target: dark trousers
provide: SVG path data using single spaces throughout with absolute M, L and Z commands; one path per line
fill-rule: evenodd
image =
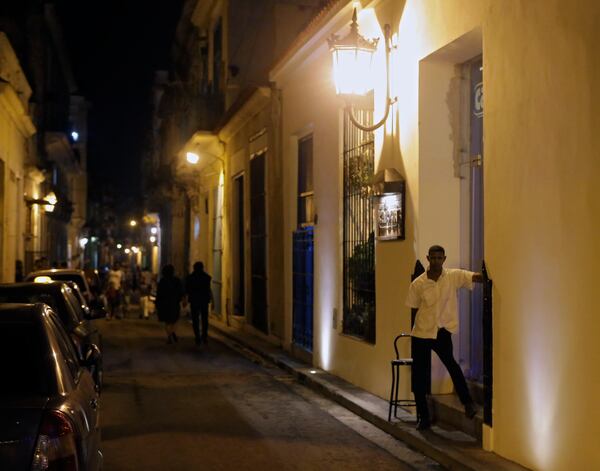
M 429 412 L 426 399 L 428 379 L 427 374 L 428 370 L 427 365 L 432 350 L 436 353 L 449 372 L 456 391 L 462 403 L 467 404 L 473 402 L 468 389 L 464 375 L 461 368 L 453 357 L 453 348 L 452 344 L 451 333 L 442 327 L 438 331 L 436 339 L 428 339 L 412 337 L 413 371 L 412 377 L 413 381 L 413 391 L 415 398 L 418 419 L 429 419 Z
M 201 339 L 205 341 L 207 340 L 208 325 L 208 303 L 201 304 L 190 304 L 190 310 L 193 324 L 193 328 L 196 340 L 200 340 Z M 202 324 L 202 330 L 200 333 L 200 320 Z

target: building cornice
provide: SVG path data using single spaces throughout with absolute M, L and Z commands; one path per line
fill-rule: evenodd
M 246 123 L 259 111 L 267 105 L 271 98 L 271 89 L 267 87 L 258 87 L 244 102 L 240 104 L 238 109 L 231 116 L 218 132 L 218 135 L 221 140 L 226 142 Z
M 297 37 L 271 68 L 269 76 L 271 82 L 278 82 L 285 79 L 287 75 L 312 54 L 321 47 L 326 47 L 326 40 L 331 30 L 337 30 L 347 23 L 347 18 L 353 7 L 353 2 L 346 0 L 331 0 L 313 19 L 308 25 Z M 339 24 L 339 28 L 335 27 Z
M 31 119 L 14 89 L 10 83 L 4 82 L 0 82 L 0 103 L 7 112 L 14 122 L 17 128 L 26 139 L 30 137 L 37 131 Z

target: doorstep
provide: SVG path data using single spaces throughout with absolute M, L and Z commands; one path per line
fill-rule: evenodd
M 458 398 L 455 394 L 437 394 L 428 397 L 428 403 L 433 420 L 447 427 L 461 431 L 477 440 L 480 445 L 482 440 L 483 412 L 483 407 L 478 404 L 478 411 L 476 415 L 473 419 L 469 419 L 465 416 L 464 407 Z
M 480 441 L 476 437 L 450 427 L 433 425 L 430 431 L 420 432 L 415 429 L 415 416 L 406 410 L 398 408 L 398 418 L 388 422 L 388 402 L 338 377 L 293 358 L 281 348 L 265 341 L 247 332 L 235 330 L 221 323 L 211 322 L 211 328 L 292 374 L 301 383 L 333 400 L 387 433 L 404 442 L 416 450 L 452 470 L 485 471 L 524 471 L 528 469 L 492 453 L 482 450 Z M 460 410 L 449 395 L 446 397 L 434 397 L 431 404 L 433 412 L 440 420 L 447 414 L 456 415 Z M 462 411 L 462 418 L 466 420 Z

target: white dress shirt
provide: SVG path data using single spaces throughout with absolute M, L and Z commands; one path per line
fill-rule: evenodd
M 429 279 L 426 271 L 411 283 L 406 301 L 407 306 L 418 309 L 412 333 L 414 337 L 436 339 L 438 328 L 444 328 L 452 333 L 458 331 L 458 312 L 457 289 L 464 287 L 472 290 L 474 272 L 460 269 L 443 269 L 441 274 L 437 281 Z
M 111 269 L 108 273 L 108 284 L 114 288 L 115 289 L 120 291 L 121 287 L 123 279 L 123 273 L 121 270 L 117 270 Z

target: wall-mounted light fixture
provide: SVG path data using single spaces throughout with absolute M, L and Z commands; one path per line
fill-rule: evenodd
M 343 96 L 346 102 L 346 110 L 352 123 L 358 128 L 367 132 L 371 132 L 383 125 L 388 118 L 391 105 L 398 100 L 390 97 L 389 59 L 392 47 L 391 40 L 391 27 L 388 23 L 384 27 L 384 35 L 386 59 L 386 106 L 384 115 L 379 122 L 371 126 L 362 125 L 354 116 L 353 103 L 355 95 L 364 95 L 373 89 L 373 73 L 372 68 L 373 56 L 377 48 L 379 38 L 371 39 L 364 38 L 358 31 L 357 15 L 356 8 L 354 10 L 349 34 L 341 39 L 335 34 L 331 35 L 328 41 L 333 61 L 334 78 L 337 94 Z
M 190 152 L 186 152 L 186 158 L 187 162 L 193 165 L 194 165 L 198 164 L 200 160 L 200 156 L 198 153 L 189 151 Z M 204 151 L 200 153 L 203 156 L 208 156 L 209 158 L 216 159 L 220 161 L 224 164 L 224 160 L 221 156 L 211 153 Z
M 194 152 L 187 152 L 186 155 L 186 159 L 190 164 L 194 165 L 198 163 L 200 158 L 198 154 Z
M 202 166 L 212 160 L 219 160 L 224 166 L 225 164 L 223 157 L 225 153 L 225 143 L 214 133 L 206 131 L 196 131 L 184 145 L 182 151 L 182 155 L 189 164 Z
M 38 205 L 43 206 L 45 211 L 46 212 L 50 213 L 54 211 L 55 207 L 58 202 L 57 198 L 54 192 L 50 191 L 43 199 L 25 199 L 27 206 Z

